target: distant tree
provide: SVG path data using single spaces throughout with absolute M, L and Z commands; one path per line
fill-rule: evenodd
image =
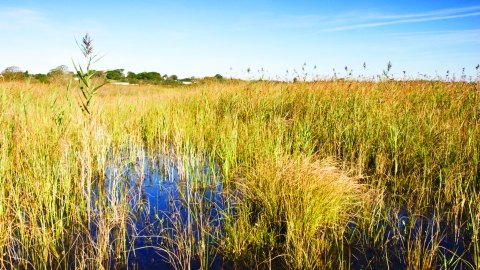
M 64 83 L 69 77 L 70 76 L 70 72 L 67 66 L 63 65 L 61 65 L 57 67 L 53 69 L 52 69 L 48 72 L 46 76 L 48 81 L 50 82 L 57 83 Z
M 214 77 L 219 80 L 222 80 L 223 78 L 223 76 L 219 74 L 216 74 Z
M 142 80 L 146 80 L 150 79 L 147 77 L 149 77 L 147 73 L 148 72 L 141 72 L 137 74 L 136 77 L 137 79 Z
M 158 81 L 162 81 L 163 79 L 163 78 L 160 73 L 156 72 L 149 72 L 150 78 L 152 80 Z
M 168 76 L 167 74 L 161 75 L 160 73 L 152 71 L 150 72 L 146 72 L 146 71 L 135 74 L 135 73 L 131 71 L 127 72 L 127 76 L 124 78 L 130 83 L 135 84 L 140 83 L 157 84 L 178 85 L 182 83 L 179 81 L 189 81 L 194 79 L 196 77 L 186 78 L 179 80 L 178 76 L 173 74 L 174 75 Z
M 0 73 L 3 75 L 5 81 L 6 80 L 19 80 L 25 78 L 25 74 L 23 72 L 19 67 L 15 66 L 12 66 L 8 67 Z
M 69 73 L 68 67 L 64 65 L 62 65 L 50 70 L 47 74 L 48 76 L 52 76 L 65 75 Z
M 110 80 L 121 80 L 125 79 L 124 70 L 125 69 L 114 69 L 116 70 L 111 70 L 106 72 L 106 78 Z
M 161 81 L 162 79 L 162 77 L 160 73 L 156 72 L 141 72 L 136 75 L 136 78 L 143 81 L 150 82 Z
M 68 74 L 70 72 L 67 66 L 65 65 L 61 65 L 59 66 L 54 69 L 50 70 L 50 72 L 60 72 L 64 74 Z
M 133 72 L 129 71 L 127 74 L 126 78 L 129 83 L 132 84 L 137 84 L 138 82 L 138 80 L 136 74 Z
M 23 72 L 19 67 L 15 66 L 9 66 L 11 67 L 7 67 L 4 71 L 3 69 L 2 74 L 15 73 L 20 72 L 24 73 Z
M 130 79 L 136 79 L 137 77 L 135 73 L 130 71 L 127 73 L 127 78 Z

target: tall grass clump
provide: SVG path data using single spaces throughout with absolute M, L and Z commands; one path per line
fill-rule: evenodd
M 260 162 L 253 167 L 247 169 L 244 177 L 237 182 L 239 195 L 233 205 L 242 205 L 236 209 L 226 226 L 225 247 L 232 260 L 245 262 L 251 267 L 282 266 L 287 269 L 304 269 L 335 268 L 342 264 L 343 256 L 343 236 L 348 224 L 360 208 L 365 189 L 354 179 L 348 176 L 337 168 L 332 160 L 315 161 L 310 158 L 293 158 L 283 157 L 277 160 L 271 159 Z

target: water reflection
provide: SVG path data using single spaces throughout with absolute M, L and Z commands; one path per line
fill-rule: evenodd
M 108 201 L 120 196 L 126 191 L 129 199 L 128 204 L 131 211 L 131 222 L 128 230 L 127 251 L 127 264 L 122 266 L 137 269 L 166 269 L 183 268 L 207 266 L 212 269 L 221 269 L 223 264 L 221 256 L 217 255 L 215 241 L 220 236 L 222 221 L 219 210 L 223 209 L 222 182 L 217 172 L 217 165 L 211 162 L 207 162 L 203 157 L 198 158 L 182 158 L 158 155 L 154 157 L 139 156 L 135 162 L 125 165 L 110 167 L 106 173 L 105 189 L 109 191 Z

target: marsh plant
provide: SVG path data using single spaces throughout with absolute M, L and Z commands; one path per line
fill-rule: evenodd
M 90 114 L 90 106 L 93 99 L 97 92 L 105 83 L 104 82 L 96 86 L 92 78 L 96 75 L 96 71 L 90 69 L 91 65 L 99 61 L 102 57 L 93 54 L 93 47 L 92 43 L 93 41 L 87 31 L 80 44 L 77 42 L 82 53 L 87 61 L 87 65 L 85 71 L 80 64 L 76 65 L 74 61 L 72 61 L 74 66 L 79 83 L 80 92 L 77 99 L 82 109 L 86 114 Z M 70 89 L 70 83 L 67 87 L 67 90 Z

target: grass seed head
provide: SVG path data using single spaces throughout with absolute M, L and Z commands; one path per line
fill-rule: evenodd
M 85 37 L 84 35 L 83 40 L 81 47 L 82 52 L 87 59 L 92 53 L 93 51 L 92 41 L 93 41 L 90 36 L 87 30 Z

